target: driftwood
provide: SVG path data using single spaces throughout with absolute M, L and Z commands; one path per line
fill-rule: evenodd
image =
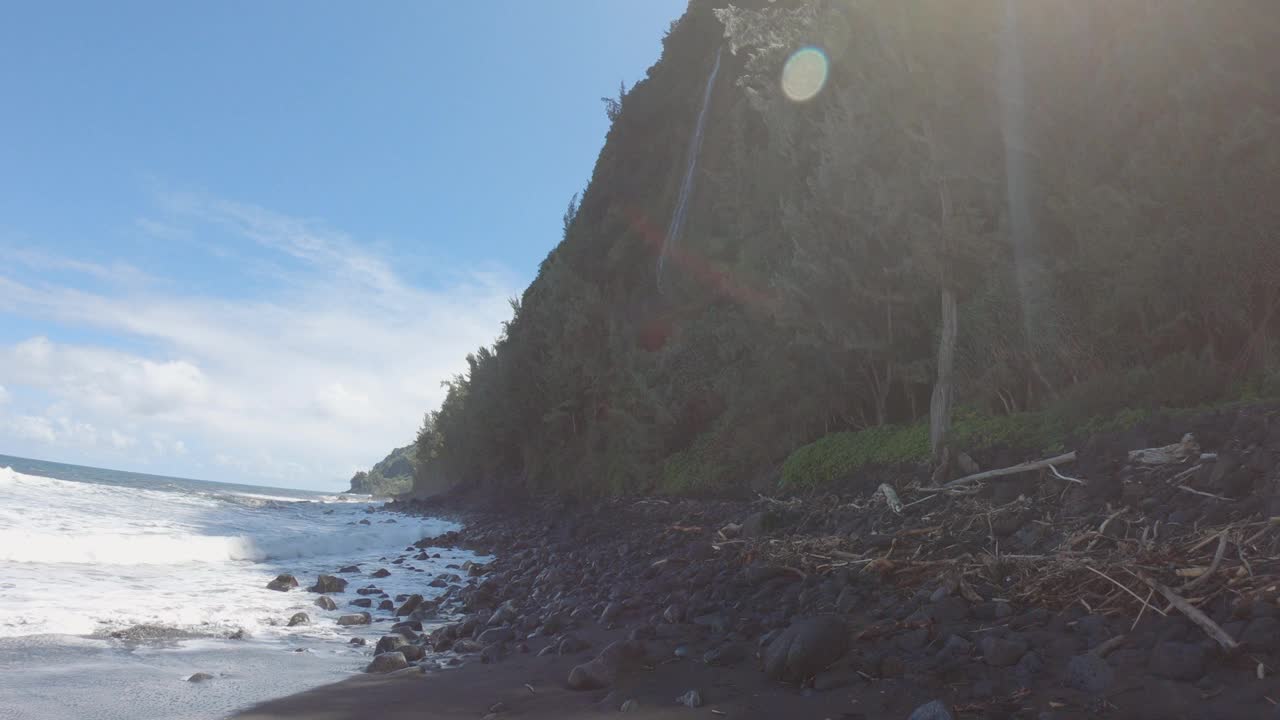
M 1142 449 L 1130 451 L 1128 457 L 1130 462 L 1151 465 L 1161 465 L 1181 463 L 1193 458 L 1200 458 L 1200 448 L 1192 433 L 1186 433 L 1179 443 L 1155 448 Z
M 901 514 L 904 506 L 896 491 L 889 484 L 881 484 L 878 488 L 878 492 L 884 496 L 888 505 L 893 512 L 897 514 Z
M 1050 468 L 1056 465 L 1074 462 L 1077 457 L 1075 450 L 1067 453 L 1046 459 L 1025 462 L 1014 466 L 981 472 L 956 479 L 942 485 L 943 488 L 950 488 L 974 482 L 1032 471 L 1041 469 Z
M 1232 652 L 1239 648 L 1239 644 L 1215 622 L 1184 598 L 1168 587 L 1150 577 L 1141 571 L 1134 572 L 1137 577 L 1164 596 L 1169 603 L 1180 611 L 1201 628 L 1227 651 Z

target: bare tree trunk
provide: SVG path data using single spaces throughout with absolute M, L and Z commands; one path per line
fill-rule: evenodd
M 945 440 L 950 429 L 955 351 L 958 333 L 956 301 L 954 291 L 944 285 L 941 296 L 941 333 L 939 344 L 937 363 L 937 374 L 930 405 L 930 448 L 935 463 L 941 460 Z

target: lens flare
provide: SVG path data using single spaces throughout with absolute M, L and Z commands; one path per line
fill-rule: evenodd
M 792 101 L 803 102 L 810 100 L 821 91 L 827 79 L 829 65 L 826 55 L 821 49 L 814 47 L 805 47 L 795 52 L 786 62 L 782 70 L 781 85 L 784 94 Z

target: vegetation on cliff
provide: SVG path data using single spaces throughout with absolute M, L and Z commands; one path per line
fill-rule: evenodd
M 349 492 L 372 495 L 378 497 L 389 497 L 408 492 L 413 489 L 416 466 L 416 454 L 414 444 L 393 450 L 386 458 L 376 464 L 368 471 L 357 471 L 351 479 Z
M 928 458 L 930 405 L 943 408 L 943 440 L 959 448 L 998 443 L 1039 450 L 1090 426 L 1163 406 L 1195 405 L 1260 386 L 1274 370 L 1280 326 L 1280 204 L 1269 201 L 1280 177 L 1278 54 L 1280 16 L 1264 3 L 1209 4 L 1186 0 L 1095 0 L 1050 4 L 1014 0 L 879 2 L 693 0 L 646 78 L 608 105 L 613 125 L 585 192 L 565 212 L 564 239 L 547 257 L 495 343 L 471 354 L 440 408 L 428 414 L 414 448 L 421 492 L 462 484 L 514 492 L 722 491 L 760 482 L 805 486 L 831 480 L 864 462 L 911 461 Z M 720 70 L 711 86 L 693 193 L 679 242 L 667 247 L 667 229 L 716 54 Z

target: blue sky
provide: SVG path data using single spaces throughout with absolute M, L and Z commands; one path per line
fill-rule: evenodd
M 332 488 L 413 435 L 423 413 L 440 401 L 439 381 L 462 367 L 465 352 L 493 338 L 508 315 L 507 298 L 520 292 L 558 238 L 563 207 L 586 182 L 608 127 L 601 98 L 637 81 L 658 57 L 665 29 L 684 11 L 685 0 L 500 0 L 488 3 L 414 2 L 28 3 L 9 7 L 0 28 L 0 427 L 0 453 L 180 475 L 297 487 Z

